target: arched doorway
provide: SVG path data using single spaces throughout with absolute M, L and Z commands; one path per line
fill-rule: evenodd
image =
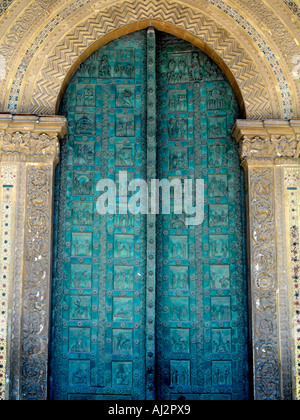
M 95 53 L 80 66 L 64 94 L 60 112 L 69 119 L 69 135 L 63 142 L 56 183 L 53 277 L 53 299 L 50 392 L 54 399 L 247 399 L 248 395 L 247 302 L 243 182 L 237 147 L 230 134 L 234 122 L 239 116 L 239 107 L 232 87 L 222 72 L 208 56 L 183 40 L 150 29 L 124 36 L 108 44 Z M 115 182 L 119 192 L 129 200 L 134 195 L 119 182 L 119 172 L 126 172 L 128 181 L 139 179 L 150 181 L 156 178 L 169 180 L 203 179 L 205 184 L 204 221 L 200 226 L 186 226 L 184 213 L 176 214 L 174 191 L 170 193 L 170 214 L 134 216 L 130 213 L 100 216 L 96 204 L 100 194 L 97 190 L 98 180 L 107 178 Z

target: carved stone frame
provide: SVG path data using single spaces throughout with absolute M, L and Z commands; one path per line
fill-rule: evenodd
M 232 132 L 240 145 L 242 164 L 246 171 L 248 251 L 249 275 L 249 294 L 253 371 L 253 391 L 255 400 L 270 399 L 274 400 L 299 398 L 299 385 L 292 373 L 299 355 L 294 344 L 299 337 L 291 334 L 294 308 L 290 258 L 295 253 L 289 232 L 289 215 L 293 208 L 287 206 L 286 197 L 296 189 L 298 194 L 298 211 L 300 206 L 300 175 L 298 170 L 300 147 L 300 120 L 284 121 L 256 121 L 238 120 Z M 9 294 L 10 308 L 7 319 L 7 340 L 5 373 L 6 377 L 6 399 L 29 400 L 47 400 L 49 323 L 50 313 L 52 234 L 53 175 L 59 152 L 59 141 L 67 132 L 67 123 L 64 117 L 44 117 L 2 114 L 0 120 L 1 187 L 10 187 L 12 192 L 7 201 L 13 223 L 11 223 L 7 247 L 10 247 Z M 292 188 L 287 176 L 290 172 L 294 175 Z M 299 231 L 299 210 L 298 217 L 293 223 Z M 0 265 L 3 254 L 0 237 Z M 2 194 L 0 198 L 3 204 L 7 198 Z M 298 245 L 300 258 L 300 239 Z M 300 322 L 296 316 L 298 328 Z
M 10 250 L 10 262 L 9 279 L 6 273 L 7 288 L 10 294 L 6 336 L 7 342 L 5 372 L 6 385 L 5 392 L 6 399 L 19 400 L 47 400 L 48 353 L 51 283 L 53 182 L 55 167 L 58 161 L 59 151 L 59 141 L 67 132 L 67 123 L 65 117 L 39 117 L 35 116 L 2 114 L 0 118 L 0 163 L 2 187 L 9 187 L 14 193 L 16 199 L 12 202 L 10 216 L 13 220 L 6 245 Z M 4 241 L 6 232 L 1 229 L 1 245 Z M 6 174 L 11 174 L 8 186 Z M 5 258 L 0 247 L 0 259 Z

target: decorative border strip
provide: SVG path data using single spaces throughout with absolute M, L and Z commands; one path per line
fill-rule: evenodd
M 20 385 L 20 400 L 45 400 L 47 396 L 48 348 L 49 340 L 49 315 L 51 256 L 51 245 L 52 225 L 51 221 L 52 203 L 52 186 L 53 170 L 50 165 L 28 165 L 26 174 L 27 190 L 24 244 L 24 262 L 21 331 L 21 350 Z
M 290 305 L 289 282 L 289 270 L 287 269 L 289 256 L 288 252 L 288 244 L 286 239 L 288 235 L 287 224 L 285 223 L 286 219 L 285 187 L 284 174 L 284 167 L 280 166 L 275 166 L 275 201 L 276 235 L 277 272 L 278 286 L 278 325 L 280 349 L 280 358 L 281 362 L 280 366 L 281 384 L 282 382 L 281 395 L 283 400 L 292 400 L 292 385 L 293 379 L 292 372 L 293 358 L 291 344 Z
M 300 8 L 294 1 L 288 0 L 283 0 L 283 1 L 292 12 L 292 13 L 300 19 Z M 0 4 L 0 17 L 1 17 L 14 1 L 15 0 L 2 0 L 2 2 Z
M 287 6 L 294 14 L 294 15 L 298 17 L 299 21 L 300 19 L 300 8 L 294 1 L 288 0 L 283 0 L 284 2 Z
M 288 219 L 290 263 L 290 278 L 292 293 L 292 335 L 294 343 L 295 371 L 295 385 L 296 399 L 300 400 L 300 316 L 300 240 L 299 221 L 299 206 L 298 202 L 300 197 L 299 192 L 300 172 L 299 168 L 284 168 L 284 178 L 287 197 Z
M 0 195 L 2 204 L 1 221 L 0 257 L 0 342 L 0 400 L 6 399 L 6 380 L 7 366 L 8 326 L 8 318 L 11 278 L 11 271 L 13 258 L 12 237 L 13 239 L 14 222 L 13 218 L 15 211 L 14 199 L 15 193 L 17 166 L 11 166 L 3 165 L 0 178 L 1 182 L 0 186 L 1 190 Z

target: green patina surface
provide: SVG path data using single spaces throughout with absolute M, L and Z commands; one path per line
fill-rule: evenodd
M 220 69 L 202 52 L 184 41 L 169 35 L 159 33 L 150 28 L 118 39 L 97 51 L 77 70 L 64 95 L 60 112 L 68 118 L 70 131 L 62 146 L 62 154 L 56 178 L 51 357 L 51 399 L 62 399 L 248 399 L 247 292 L 246 288 L 243 180 L 237 148 L 230 134 L 232 125 L 239 114 L 238 105 L 232 88 Z M 201 226 L 185 226 L 185 215 L 174 215 L 172 198 L 171 215 L 98 215 L 95 202 L 99 196 L 96 186 L 98 180 L 108 178 L 118 183 L 118 171 L 128 171 L 128 179 L 177 178 L 205 179 L 205 220 Z

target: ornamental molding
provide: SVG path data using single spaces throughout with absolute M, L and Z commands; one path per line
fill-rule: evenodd
M 238 142 L 240 147 L 240 154 L 242 163 L 246 161 L 248 164 L 255 163 L 263 163 L 264 160 L 269 163 L 271 161 L 282 164 L 287 163 L 300 163 L 300 119 L 286 121 L 280 120 L 258 121 L 254 121 L 238 120 L 233 128 L 232 133 Z
M 63 137 L 67 132 L 67 123 L 64 117 L 41 117 L 21 115 L 15 115 L 5 114 L 0 116 L 0 157 L 1 161 L 25 162 L 38 163 L 53 163 L 57 164 L 59 157 L 59 139 Z

